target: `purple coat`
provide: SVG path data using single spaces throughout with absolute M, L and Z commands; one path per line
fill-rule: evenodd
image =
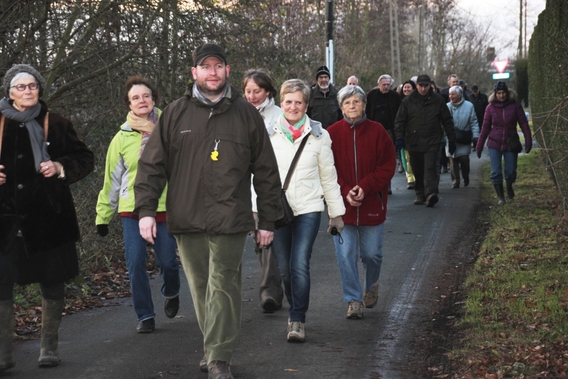
M 486 108 L 481 131 L 476 147 L 477 151 L 482 150 L 487 139 L 487 147 L 502 151 L 508 151 L 507 140 L 508 136 L 517 133 L 517 124 L 519 124 L 525 138 L 525 147 L 532 147 L 532 137 L 527 118 L 521 104 L 511 98 L 512 92 L 508 100 L 502 103 L 494 99 L 490 99 L 490 103 Z

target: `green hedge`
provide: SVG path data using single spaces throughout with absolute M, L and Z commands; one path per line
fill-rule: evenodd
M 546 166 L 564 198 L 564 208 L 568 209 L 566 200 L 568 195 L 568 26 L 568 3 L 564 0 L 547 0 L 546 9 L 539 15 L 538 22 L 530 40 L 529 61 L 530 100 L 535 138 L 545 153 Z

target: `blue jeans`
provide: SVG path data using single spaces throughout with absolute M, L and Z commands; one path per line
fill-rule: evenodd
M 292 224 L 279 229 L 275 231 L 273 245 L 281 277 L 284 284 L 285 294 L 289 304 L 289 316 L 291 322 L 305 322 L 305 316 L 309 306 L 310 280 L 309 264 L 312 252 L 313 245 L 319 230 L 321 218 L 321 212 L 314 212 L 296 216 Z
M 339 236 L 334 236 L 334 240 L 342 284 L 344 300 L 347 302 L 356 301 L 363 301 L 363 291 L 360 283 L 357 263 L 360 257 L 362 261 L 365 275 L 365 291 L 370 291 L 379 278 L 383 257 L 382 247 L 384 239 L 384 223 L 379 225 L 365 226 L 345 225 L 341 235 L 343 243 L 339 243 Z
M 146 268 L 147 258 L 147 243 L 140 235 L 138 220 L 130 217 L 122 217 L 123 232 L 124 240 L 125 256 L 129 277 L 134 307 L 138 321 L 142 321 L 151 318 L 155 316 L 149 280 Z M 160 269 L 160 274 L 163 281 L 161 292 L 165 298 L 172 298 L 178 296 L 180 287 L 179 266 L 176 254 L 176 241 L 167 231 L 167 226 L 165 222 L 157 223 L 157 235 L 154 241 L 154 249 L 156 257 L 156 262 Z
M 517 165 L 518 153 L 514 153 L 509 151 L 501 151 L 493 148 L 489 148 L 490 164 L 491 168 L 490 179 L 493 184 L 500 184 L 503 182 L 503 178 L 502 159 L 504 159 L 504 168 L 505 180 L 513 183 L 516 181 L 517 171 Z

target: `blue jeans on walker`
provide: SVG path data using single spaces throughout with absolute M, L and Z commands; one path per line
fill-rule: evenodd
M 493 184 L 501 184 L 503 181 L 503 176 L 502 159 L 504 159 L 504 172 L 505 180 L 513 183 L 516 181 L 517 169 L 517 163 L 518 153 L 514 153 L 509 151 L 501 151 L 493 148 L 489 148 L 490 164 L 491 168 L 490 179 Z
M 147 257 L 147 242 L 140 236 L 138 220 L 130 217 L 121 217 L 123 229 L 125 256 L 128 271 L 133 302 L 138 322 L 155 317 L 148 274 L 146 269 Z M 160 222 L 156 224 L 157 230 L 154 246 L 156 260 L 163 282 L 161 292 L 165 298 L 173 298 L 177 296 L 180 288 L 179 265 L 176 254 L 176 242 L 173 236 L 168 234 L 166 222 Z
M 363 291 L 359 279 L 358 264 L 359 256 L 363 264 L 365 278 L 364 291 L 370 291 L 379 278 L 383 256 L 382 247 L 384 239 L 384 223 L 379 225 L 365 226 L 345 225 L 341 235 L 343 243 L 339 243 L 339 236 L 334 236 L 334 240 L 342 284 L 344 300 L 347 302 L 356 301 L 363 302 Z
M 313 245 L 319 230 L 321 218 L 321 212 L 314 212 L 296 216 L 292 224 L 281 228 L 275 231 L 273 245 L 274 251 L 276 256 L 281 277 L 284 284 L 285 294 L 290 305 L 289 310 L 290 322 L 305 322 L 305 317 L 309 306 L 310 284 L 310 279 L 309 264 L 312 252 Z

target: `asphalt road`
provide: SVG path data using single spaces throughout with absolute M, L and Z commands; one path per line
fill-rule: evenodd
M 378 307 L 366 311 L 363 320 L 349 320 L 345 318 L 346 306 L 342 298 L 339 274 L 331 236 L 325 233 L 328 221 L 322 222 L 311 262 L 312 283 L 310 308 L 306 320 L 306 342 L 302 344 L 286 342 L 287 311 L 281 310 L 273 314 L 263 314 L 258 301 L 258 264 L 251 243 L 247 244 L 243 265 L 243 306 L 242 329 L 239 345 L 234 357 L 232 368 L 235 378 L 249 379 L 326 378 L 366 378 L 397 379 L 414 378 L 424 367 L 418 367 L 421 351 L 416 347 L 423 337 L 421 332 L 431 318 L 433 294 L 448 257 L 470 225 L 472 211 L 478 203 L 481 162 L 473 153 L 470 186 L 451 190 L 450 174 L 441 174 L 439 202 L 434 208 L 413 205 L 414 191 L 407 190 L 405 176 L 396 172 L 392 185 L 394 192 L 389 201 Z M 38 369 L 39 340 L 15 342 L 16 367 L 0 377 L 24 379 L 49 378 L 95 379 L 118 378 L 146 379 L 155 378 L 206 378 L 207 374 L 199 372 L 198 363 L 203 354 L 202 339 L 193 310 L 186 281 L 183 277 L 180 312 L 175 319 L 167 319 L 162 310 L 164 300 L 159 296 L 160 280 L 153 280 L 154 299 L 157 312 L 155 333 L 140 335 L 135 332 L 136 318 L 129 299 L 109 302 L 107 307 L 63 317 L 60 333 L 60 348 L 61 366 L 50 369 Z

